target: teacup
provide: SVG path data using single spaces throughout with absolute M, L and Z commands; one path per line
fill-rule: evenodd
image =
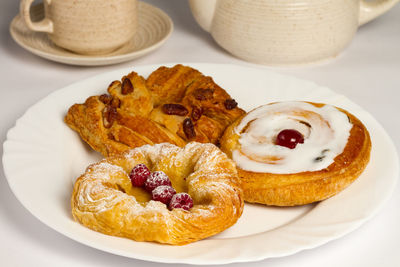
M 44 0 L 45 18 L 38 22 L 32 22 L 30 15 L 30 7 L 34 0 L 21 0 L 20 7 L 20 13 L 30 30 L 48 33 L 49 38 L 57 45 L 68 50 L 81 54 L 104 54 L 112 51 L 120 47 L 132 39 L 137 29 L 137 0 Z
M 351 41 L 359 25 L 363 24 L 384 13 L 396 4 L 400 0 L 377 0 L 373 1 L 359 0 L 273 0 L 189 0 L 190 6 L 195 19 L 203 29 L 211 33 L 216 42 L 229 52 L 238 57 L 252 62 L 273 65 L 296 65 L 319 61 L 337 56 Z

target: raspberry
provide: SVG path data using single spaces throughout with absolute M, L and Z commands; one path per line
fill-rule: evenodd
M 170 201 L 169 205 L 169 209 L 171 210 L 175 208 L 181 208 L 185 210 L 190 210 L 193 206 L 193 201 L 189 194 L 185 193 L 177 193 L 179 194 L 175 194 Z
M 152 192 L 152 199 L 156 201 L 159 201 L 167 205 L 168 205 L 171 199 L 176 193 L 175 189 L 172 187 L 167 185 L 163 185 L 155 188 Z
M 144 183 L 145 188 L 148 192 L 152 192 L 156 187 L 163 185 L 167 185 L 171 186 L 171 182 L 169 179 L 169 178 L 164 172 L 160 171 L 156 171 L 150 174 L 150 175 Z
M 143 186 L 145 182 L 150 175 L 150 171 L 149 170 L 145 164 L 137 164 L 132 170 L 129 176 L 131 180 L 132 185 L 138 187 L 139 187 Z

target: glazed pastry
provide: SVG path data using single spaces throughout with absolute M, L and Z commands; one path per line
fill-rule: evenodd
M 285 206 L 301 205 L 326 199 L 338 193 L 354 181 L 364 170 L 369 160 L 371 147 L 371 143 L 368 131 L 362 123 L 354 116 L 345 110 L 329 105 L 307 102 L 279 102 L 258 107 L 240 118 L 228 127 L 221 140 L 221 149 L 229 155 L 236 163 L 244 192 L 245 201 L 270 205 Z
M 106 156 L 119 153 L 130 148 L 138 147 L 147 144 L 154 144 L 167 142 L 183 147 L 188 141 L 195 141 L 205 143 L 218 143 L 226 127 L 244 113 L 230 96 L 209 77 L 205 76 L 195 69 L 181 65 L 177 65 L 171 68 L 161 67 L 152 73 L 147 80 L 134 72 L 123 77 L 121 81 L 113 81 L 108 88 L 108 94 L 90 97 L 82 104 L 76 104 L 71 107 L 65 117 L 65 121 L 69 126 L 80 134 L 81 138 L 85 141 L 95 150 Z
M 148 145 L 126 151 L 121 154 L 109 157 L 88 167 L 85 173 L 77 179 L 73 190 L 71 202 L 73 217 L 86 227 L 105 234 L 129 238 L 138 241 L 153 241 L 166 244 L 181 245 L 203 239 L 218 233 L 233 225 L 241 215 L 243 210 L 243 198 L 234 162 L 214 145 L 191 142 L 182 148 L 165 143 L 152 146 Z M 166 206 L 165 198 L 170 192 L 173 196 L 170 203 Z M 181 201 L 192 200 L 192 206 L 187 205 Z M 144 181 L 140 181 L 143 175 L 151 177 Z M 162 176 L 168 176 L 170 182 L 164 181 Z M 152 173 L 150 175 L 144 166 L 148 166 Z M 144 188 L 137 187 L 144 183 Z

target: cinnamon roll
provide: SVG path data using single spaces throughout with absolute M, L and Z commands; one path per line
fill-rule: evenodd
M 369 134 L 366 128 L 356 117 L 345 110 L 326 104 L 292 101 L 294 102 L 279 102 L 261 106 L 242 116 L 227 128 L 221 140 L 221 149 L 231 157 L 236 163 L 244 194 L 244 199 L 249 202 L 280 206 L 290 206 L 306 204 L 326 199 L 336 194 L 348 186 L 362 173 L 369 161 L 371 146 Z

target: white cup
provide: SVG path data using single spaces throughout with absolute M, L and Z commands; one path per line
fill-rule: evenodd
M 36 22 L 32 22 L 30 15 L 30 7 L 34 0 L 21 0 L 20 5 L 20 13 L 30 30 L 48 33 L 49 37 L 56 45 L 80 54 L 102 54 L 110 52 L 116 49 L 131 40 L 137 29 L 137 0 L 43 0 L 44 4 L 45 17 L 42 21 Z

